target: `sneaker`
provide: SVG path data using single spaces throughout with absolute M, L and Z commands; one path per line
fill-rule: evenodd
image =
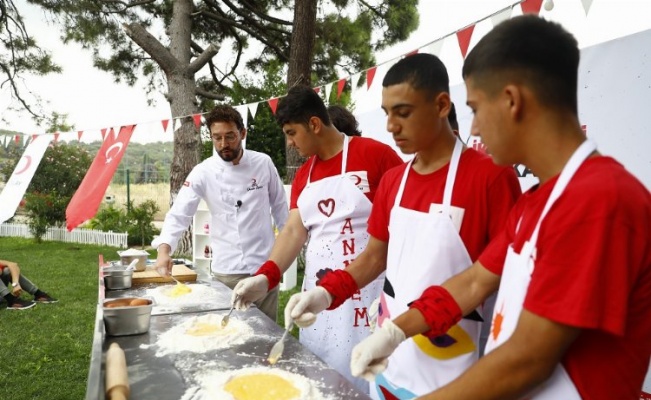
M 35 302 L 42 303 L 57 303 L 58 301 L 57 299 L 53 298 L 46 293 L 43 294 L 43 295 L 36 297 L 35 297 L 33 301 Z
M 12 304 L 7 306 L 8 311 L 9 310 L 25 310 L 33 307 L 37 304 L 34 302 L 21 299 L 16 299 Z

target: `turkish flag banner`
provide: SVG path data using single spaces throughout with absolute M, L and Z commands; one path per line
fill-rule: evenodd
M 135 126 L 136 125 L 122 126 L 116 138 L 112 131 L 107 135 L 104 142 L 98 152 L 86 175 L 71 200 L 66 210 L 66 221 L 68 231 L 71 231 L 79 225 L 95 216 L 109 184 L 126 150 Z

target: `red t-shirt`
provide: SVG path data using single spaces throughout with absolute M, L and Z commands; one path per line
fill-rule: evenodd
M 460 236 L 472 260 L 475 261 L 493 237 L 500 233 L 511 208 L 521 193 L 521 189 L 513 168 L 496 166 L 490 157 L 480 153 L 473 149 L 465 149 L 460 158 L 451 201 L 452 205 L 464 209 L 464 215 L 460 230 Z M 442 204 L 449 163 L 431 174 L 421 175 L 411 169 L 408 176 L 401 202 L 401 207 L 429 213 L 431 203 Z M 385 242 L 389 240 L 389 229 L 390 215 L 405 168 L 404 164 L 387 172 L 380 183 L 370 217 L 368 231 L 370 235 Z
M 390 146 L 370 138 L 362 137 L 356 137 L 349 142 L 346 170 L 347 174 L 364 193 L 372 203 L 382 175 L 388 170 L 402 163 L 401 159 Z M 319 159 L 315 156 L 310 157 L 297 171 L 292 184 L 291 193 L 290 209 L 297 208 L 297 199 L 306 185 L 312 163 L 315 161 L 310 177 L 311 183 L 324 178 L 341 174 L 342 156 L 343 152 L 339 152 L 336 156 L 324 161 Z
M 564 355 L 563 364 L 584 399 L 638 399 L 651 353 L 651 247 L 648 242 L 651 235 L 651 196 L 645 187 L 611 157 L 596 156 L 585 161 L 542 222 L 537 243 L 537 255 L 534 271 L 524 304 L 524 309 L 555 322 L 585 329 Z M 557 177 L 537 188 L 533 188 L 524 195 L 512 211 L 504 231 L 486 250 L 480 257 L 480 262 L 493 273 L 501 274 L 507 246 L 512 243 L 515 251 L 519 252 L 525 240 L 529 239 Z M 522 216 L 520 227 L 516 234 L 516 226 Z

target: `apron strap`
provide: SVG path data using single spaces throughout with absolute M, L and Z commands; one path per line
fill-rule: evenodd
M 458 138 L 455 142 L 455 146 L 452 155 L 449 165 L 444 192 L 442 205 L 443 207 L 443 213 L 450 215 L 452 193 L 456 177 L 456 174 L 463 146 L 462 142 Z
M 406 165 L 405 171 L 404 171 L 399 188 L 394 201 L 394 207 L 399 207 L 404 190 L 406 183 L 407 178 L 415 157 L 412 157 L 412 158 Z
M 549 210 L 564 191 L 567 185 L 583 162 L 596 150 L 596 144 L 590 140 L 586 140 L 577 148 L 563 169 L 549 197 L 539 218 L 536 226 L 528 242 L 535 248 L 541 224 Z M 535 257 L 535 250 L 534 252 L 534 259 Z
M 348 148 L 349 138 L 346 134 L 342 134 L 343 138 L 342 159 L 342 164 L 341 175 L 344 175 L 346 171 L 347 162 Z M 317 156 L 312 159 L 312 163 L 309 170 L 308 175 L 307 182 L 306 186 L 311 183 L 311 173 L 316 162 Z

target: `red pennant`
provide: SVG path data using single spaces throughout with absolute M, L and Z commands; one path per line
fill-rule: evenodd
M 79 131 L 77 132 L 78 140 L 79 141 L 80 141 L 83 134 L 83 131 Z
M 347 79 L 343 78 L 339 80 L 337 84 L 337 99 L 339 99 L 345 87 L 346 81 L 346 80 Z
M 70 201 L 66 210 L 66 217 L 67 229 L 70 231 L 85 221 L 95 216 L 105 192 L 126 150 L 135 126 L 136 125 L 122 126 L 118 135 L 109 135 L 101 146 L 90 167 L 80 185 Z
M 377 68 L 377 66 L 375 66 L 367 70 L 367 89 L 370 89 L 370 87 L 372 84 Z
M 542 4 L 543 0 L 526 0 L 521 3 L 521 7 L 523 14 L 531 13 L 537 15 L 539 14 Z
M 313 90 L 318 94 L 320 91 L 320 87 L 314 87 Z
M 419 50 L 417 49 L 415 50 L 414 50 L 406 54 L 405 53 L 405 57 L 408 57 L 413 55 L 418 54 Z
M 273 114 L 275 115 L 276 112 L 279 99 L 280 98 L 273 98 L 268 100 L 268 103 L 271 109 Z
M 468 49 L 472 34 L 475 26 L 471 24 L 471 26 L 461 30 L 456 33 L 463 58 L 465 59 Z
M 15 135 L 14 139 L 17 146 L 20 142 L 20 135 Z
M 32 140 L 32 141 L 36 140 L 36 139 L 38 135 L 34 134 L 31 136 Z
M 108 129 L 104 128 L 102 129 L 101 130 L 101 135 L 103 140 L 105 140 L 106 136 L 106 132 L 107 130 Z
M 54 133 L 54 143 L 57 143 L 58 141 L 58 139 L 60 134 L 61 133 L 58 132 Z
M 200 129 L 201 125 L 201 114 L 194 114 L 193 117 L 194 123 L 197 129 Z
M 166 119 L 161 121 L 162 123 L 163 128 L 164 132 L 168 130 L 167 129 L 169 123 L 169 119 Z

